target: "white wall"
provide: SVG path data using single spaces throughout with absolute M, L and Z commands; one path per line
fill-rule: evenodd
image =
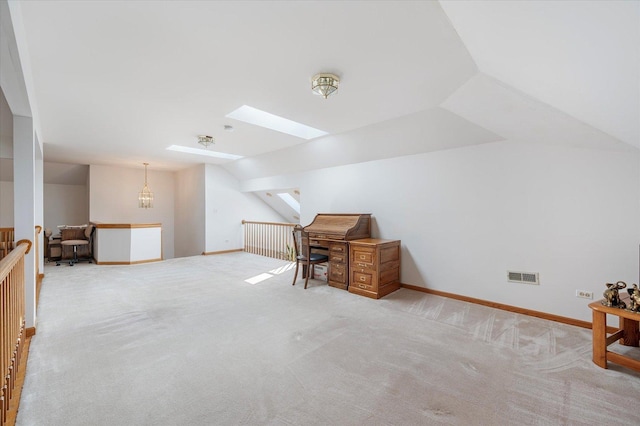
M 198 165 L 193 167 L 176 172 L 175 224 L 175 257 L 181 257 L 200 255 L 205 251 L 205 170 L 204 165 Z
M 13 199 L 14 195 L 13 186 L 13 165 L 12 161 L 13 155 L 13 115 L 5 98 L 3 91 L 0 89 L 0 227 L 14 227 L 14 203 Z
M 50 228 L 54 234 L 58 233 L 57 225 L 79 225 L 89 223 L 89 217 L 87 191 L 86 186 L 82 185 L 74 185 L 44 184 L 44 228 Z
M 43 184 L 43 227 L 51 229 L 54 234 L 57 234 L 57 225 L 74 225 L 88 223 L 89 219 L 89 200 L 87 187 L 82 185 Z M 0 227 L 9 227 L 13 226 L 13 199 L 14 193 L 13 186 L 13 182 L 0 182 Z
M 91 221 L 106 223 L 162 223 L 162 237 L 163 255 L 165 259 L 174 258 L 174 191 L 175 181 L 173 172 L 165 172 L 153 170 L 152 165 L 148 170 L 148 184 L 154 195 L 154 207 L 149 209 L 138 208 L 138 194 L 144 184 L 144 168 L 130 168 L 96 165 L 91 165 L 89 172 L 90 191 L 89 210 L 89 217 Z
M 255 194 L 240 192 L 240 182 L 222 167 L 209 164 L 205 166 L 206 178 L 206 252 L 211 252 L 243 248 L 243 231 L 242 220 L 259 221 L 285 222 L 286 220 L 271 208 Z
M 638 152 L 621 152 L 556 146 L 498 142 L 470 147 L 313 171 L 300 176 L 302 214 L 301 223 L 309 223 L 317 212 L 353 212 L 372 213 L 374 220 L 374 237 L 402 239 L 402 282 L 434 289 L 589 321 L 591 316 L 587 300 L 575 298 L 575 289 L 591 290 L 599 298 L 607 282 L 623 280 L 629 283 L 638 281 L 638 247 L 640 240 L 640 173 Z M 506 270 L 540 272 L 540 286 L 507 283 Z
M 13 124 L 14 128 L 14 162 L 21 166 L 14 169 L 14 217 L 15 241 L 26 239 L 34 241 L 35 225 L 42 225 L 35 220 L 41 220 L 37 210 L 39 204 L 37 199 L 42 200 L 42 186 L 36 183 L 36 176 L 43 176 L 37 169 L 42 167 L 42 162 L 37 161 L 38 156 L 37 151 L 41 150 L 34 129 L 32 117 L 14 116 Z M 27 328 L 35 327 L 36 319 L 36 267 L 35 250 L 30 250 L 24 257 L 25 284 L 24 288 L 25 302 L 25 324 Z
M 0 181 L 0 227 L 14 227 L 14 200 L 13 182 L 6 182 Z
M 43 149 L 43 145 L 40 139 L 36 133 L 35 168 L 35 181 L 35 203 L 34 207 L 35 211 L 35 223 L 43 227 L 44 221 L 44 172 Z M 44 262 L 43 249 L 40 249 L 40 255 L 36 261 L 40 272 L 44 267 Z M 44 232 L 40 232 L 37 236 L 37 243 L 39 247 L 44 248 Z
M 2 89 L 0 89 L 0 158 L 11 159 L 13 158 L 13 114 L 7 102 Z

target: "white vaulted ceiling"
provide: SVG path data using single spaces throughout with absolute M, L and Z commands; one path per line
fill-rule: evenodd
M 481 72 L 620 140 L 640 148 L 640 1 L 442 1 L 442 6 L 466 46 Z
M 573 140 L 589 147 L 640 145 L 640 3 L 635 1 L 472 1 L 283 1 L 127 1 L 33 1 L 12 3 L 12 21 L 23 30 L 20 56 L 28 55 L 27 86 L 31 87 L 39 137 L 44 143 L 45 161 L 85 164 L 138 165 L 144 161 L 172 171 L 196 162 L 223 163 L 239 176 L 259 176 L 252 158 L 265 158 L 285 148 L 291 157 L 302 144 L 338 146 L 344 141 L 367 139 L 375 128 L 395 139 L 393 146 L 361 153 L 363 159 L 401 155 L 504 139 L 531 140 L 532 129 L 541 129 L 546 142 Z M 224 117 L 244 104 L 327 131 L 329 135 L 310 142 Z M 213 135 L 218 142 L 210 149 L 249 157 L 233 163 L 165 150 L 173 144 L 195 147 L 197 134 Z M 332 72 L 342 77 L 339 93 L 325 100 L 310 93 L 310 78 L 318 72 Z M 331 165 L 331 156 L 325 153 L 316 157 L 314 167 Z M 235 126 L 233 133 L 222 130 L 226 123 Z M 427 136 L 447 135 L 438 140 Z M 410 136 L 403 142 L 402 130 Z

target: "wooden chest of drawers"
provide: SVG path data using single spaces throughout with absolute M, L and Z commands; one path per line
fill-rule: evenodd
M 348 244 L 345 242 L 329 242 L 328 248 L 329 252 L 328 284 L 330 286 L 346 290 L 348 286 Z
M 372 298 L 378 299 L 400 288 L 400 240 L 368 239 L 350 240 L 350 264 L 349 268 L 350 278 L 349 292 Z

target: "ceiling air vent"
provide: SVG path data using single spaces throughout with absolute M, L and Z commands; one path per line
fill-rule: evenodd
M 528 284 L 539 285 L 539 273 L 523 272 L 507 271 L 508 277 L 508 282 L 521 283 Z

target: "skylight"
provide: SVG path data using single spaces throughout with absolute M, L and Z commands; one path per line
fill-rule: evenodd
M 243 156 L 225 153 L 207 150 L 208 149 L 201 149 L 188 147 L 177 145 L 171 145 L 165 149 L 169 150 L 187 153 L 192 154 L 209 156 L 219 158 L 235 160 L 243 157 Z
M 277 195 L 286 203 L 299 214 L 300 212 L 300 205 L 298 201 L 288 193 L 278 193 Z
M 328 133 L 282 117 L 244 105 L 225 116 L 251 124 L 277 131 L 308 140 L 329 134 Z

